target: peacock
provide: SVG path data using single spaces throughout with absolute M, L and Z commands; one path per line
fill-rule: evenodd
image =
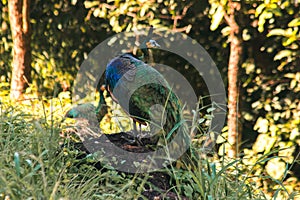
M 181 129 L 182 134 L 180 139 L 176 143 L 172 143 L 179 148 L 185 148 L 186 145 L 189 145 L 190 140 L 187 127 L 182 116 L 182 107 L 179 100 L 166 80 L 157 70 L 130 54 L 122 54 L 112 59 L 107 65 L 105 74 L 107 90 L 108 90 L 113 100 L 121 105 L 122 108 L 132 117 L 134 122 L 145 125 L 148 124 L 150 127 L 150 136 L 143 136 L 141 132 L 136 134 L 136 139 L 138 143 L 144 145 L 140 140 L 144 137 L 152 137 L 153 144 L 165 146 L 176 136 Z
M 159 147 L 165 147 L 179 134 L 181 134 L 174 143 L 173 141 L 171 148 L 178 150 L 180 152 L 185 151 L 190 144 L 190 138 L 187 126 L 182 116 L 182 106 L 180 101 L 173 91 L 171 87 L 162 74 L 146 63 L 151 59 L 148 50 L 149 47 L 159 47 L 155 40 L 151 40 L 153 29 L 153 27 L 151 27 L 147 37 L 140 47 L 143 53 L 143 57 L 137 57 L 131 53 L 127 53 L 119 55 L 110 60 L 106 67 L 105 78 L 105 85 L 108 92 L 112 99 L 121 106 L 126 113 L 134 120 L 135 140 L 138 145 L 152 145 L 155 149 Z M 149 125 L 150 129 L 150 134 L 144 134 L 141 130 L 141 125 Z M 136 123 L 140 124 L 140 132 L 137 131 Z M 101 95 L 100 97 L 99 105 L 104 105 L 100 103 L 101 99 Z M 142 143 L 146 140 L 149 144 Z M 188 153 L 190 156 L 190 149 Z M 147 140 L 142 139 L 147 138 Z
M 99 137 L 100 134 L 101 136 L 101 131 L 99 126 L 99 122 L 97 118 L 96 111 L 96 109 L 94 105 L 90 103 L 84 103 L 86 104 L 81 104 L 71 109 L 65 114 L 65 118 L 71 118 L 76 119 L 76 123 L 74 127 L 76 135 L 78 135 L 81 141 L 86 141 L 95 138 Z

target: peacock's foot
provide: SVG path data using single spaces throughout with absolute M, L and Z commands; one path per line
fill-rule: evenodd
M 135 146 L 144 146 L 142 140 L 142 139 L 134 130 L 133 133 L 126 134 L 126 136 L 124 135 L 120 137 L 125 140 L 127 143 L 128 141 L 128 144 Z
M 137 135 L 137 137 L 135 139 L 137 143 L 138 146 L 144 146 L 144 143 L 142 141 L 142 137 L 139 135 Z
M 125 136 L 121 136 L 121 138 L 128 142 L 131 146 L 132 145 L 136 143 L 136 140 L 134 138 Z

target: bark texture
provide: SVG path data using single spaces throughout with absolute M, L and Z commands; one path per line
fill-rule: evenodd
M 230 147 L 228 150 L 228 156 L 233 158 L 237 156 L 240 135 L 239 130 L 238 120 L 239 116 L 238 103 L 239 90 L 238 85 L 238 81 L 239 67 L 241 63 L 242 57 L 242 44 L 241 29 L 236 20 L 241 4 L 238 2 L 229 1 L 228 3 L 230 12 L 228 16 L 224 17 L 231 30 L 229 38 L 230 44 L 230 51 L 228 67 L 228 116 L 227 120 L 228 128 L 228 140 Z
M 9 15 L 10 23 L 13 42 L 13 57 L 12 66 L 11 89 L 11 99 L 20 99 L 24 90 L 29 82 L 31 81 L 30 75 L 31 69 L 31 54 L 30 41 L 31 33 L 30 29 L 29 12 L 30 3 L 29 0 L 8 0 Z

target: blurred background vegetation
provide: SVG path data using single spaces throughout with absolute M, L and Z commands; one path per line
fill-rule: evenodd
M 228 64 L 231 51 L 230 44 L 230 33 L 232 26 L 227 22 L 230 15 L 230 1 L 224 0 L 184 0 L 180 1 L 166 0 L 129 0 L 121 1 L 55 0 L 44 1 L 40 0 L 32 1 L 30 5 L 31 44 L 31 71 L 28 86 L 23 92 L 23 99 L 16 101 L 12 101 L 9 96 L 12 77 L 12 53 L 13 43 L 10 25 L 8 0 L 1 0 L 0 5 L 1 12 L 0 19 L 0 97 L 2 122 L 1 135 L 10 130 L 5 120 L 12 120 L 11 116 L 16 116 L 14 123 L 23 123 L 22 127 L 27 126 L 20 118 L 28 120 L 39 120 L 46 127 L 51 129 L 46 134 L 55 132 L 51 127 L 60 127 L 59 122 L 62 118 L 64 113 L 71 107 L 71 93 L 72 85 L 81 64 L 91 50 L 104 40 L 116 33 L 146 28 L 152 25 L 157 29 L 166 29 L 187 34 L 203 46 L 213 59 L 221 73 L 225 85 L 228 86 Z M 240 7 L 237 11 L 235 20 L 239 28 L 239 33 L 241 44 L 243 50 L 240 59 L 238 69 L 238 78 L 237 123 L 239 148 L 235 157 L 242 159 L 240 171 L 252 165 L 251 170 L 247 171 L 247 176 L 254 180 L 257 188 L 262 189 L 266 195 L 272 196 L 278 187 L 284 186 L 286 195 L 300 190 L 300 152 L 300 25 L 299 6 L 298 1 L 286 0 L 267 0 L 263 1 L 237 1 Z M 210 95 L 206 91 L 204 82 L 194 71 L 191 66 L 186 66 L 172 56 L 162 54 L 155 58 L 161 62 L 173 67 L 189 79 L 197 95 L 202 96 Z M 225 125 L 222 133 L 223 139 L 218 140 L 219 144 L 219 156 L 225 156 L 230 145 L 227 141 L 229 127 Z M 44 130 L 42 126 L 32 125 L 33 130 Z M 27 119 L 30 114 L 34 115 L 32 119 Z M 281 198 L 287 197 L 281 194 Z

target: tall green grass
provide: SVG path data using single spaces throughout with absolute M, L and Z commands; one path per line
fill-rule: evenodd
M 101 199 L 147 199 L 141 194 L 147 189 L 160 190 L 149 182 L 150 175 L 138 175 L 121 173 L 104 166 L 100 169 L 96 167 L 97 160 L 91 155 L 85 155 L 73 146 L 70 138 L 64 138 L 60 136 L 63 128 L 61 124 L 65 107 L 69 106 L 56 99 L 42 101 L 38 100 L 32 104 L 17 106 L 2 101 L 0 115 L 0 199 Z M 170 183 L 172 186 L 169 191 L 176 195 L 178 199 L 182 198 L 211 200 L 216 199 L 258 199 L 296 199 L 296 193 L 288 192 L 282 182 L 272 179 L 264 174 L 253 176 L 252 168 L 260 164 L 255 162 L 252 166 L 245 165 L 242 158 L 238 159 L 226 160 L 226 157 L 216 158 L 203 157 L 198 161 L 196 169 L 184 169 L 170 168 L 161 170 L 171 177 Z M 260 186 L 254 181 L 258 178 L 268 181 L 278 181 L 277 188 L 268 188 L 272 195 L 265 194 Z M 162 195 L 168 191 L 160 191 Z

